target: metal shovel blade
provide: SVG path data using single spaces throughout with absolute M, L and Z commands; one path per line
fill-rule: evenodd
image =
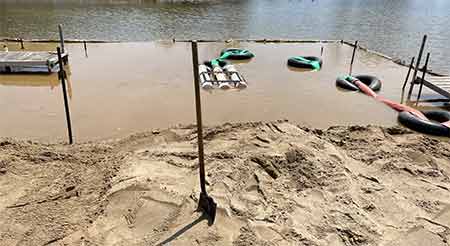
M 202 211 L 204 215 L 206 215 L 208 219 L 208 225 L 212 225 L 214 223 L 216 215 L 216 209 L 217 205 L 214 201 L 212 197 L 209 196 L 205 193 L 201 192 L 200 195 L 197 211 Z

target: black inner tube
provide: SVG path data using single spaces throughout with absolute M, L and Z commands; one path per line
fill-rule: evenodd
M 340 87 L 341 88 L 354 91 L 358 91 L 359 87 L 354 84 L 352 80 L 357 79 L 370 88 L 374 91 L 378 91 L 380 90 L 382 86 L 381 82 L 377 77 L 369 75 L 357 75 L 355 76 L 350 76 L 338 77 L 336 81 L 336 86 Z
M 450 137 L 450 128 L 440 123 L 450 121 L 450 112 L 446 111 L 427 111 L 421 112 L 430 120 L 424 120 L 419 118 L 413 114 L 409 112 L 404 111 L 399 113 L 398 117 L 398 121 L 403 125 L 411 129 L 421 133 L 437 136 L 441 136 Z

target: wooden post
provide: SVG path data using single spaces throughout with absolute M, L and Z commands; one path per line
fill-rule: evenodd
M 62 25 L 60 24 L 59 23 L 58 27 L 60 39 L 60 45 L 62 54 L 64 54 L 65 53 L 64 38 L 63 34 Z
M 24 46 L 23 39 L 22 38 L 20 39 L 21 47 L 22 50 L 25 49 Z
M 412 57 L 408 71 L 403 85 L 402 88 L 401 103 L 403 103 L 404 95 L 404 91 L 406 86 L 409 79 L 410 73 L 412 69 L 414 63 L 415 57 Z
M 201 108 L 200 85 L 198 57 L 198 48 L 197 41 L 193 40 L 191 44 L 192 52 L 193 73 L 194 77 L 195 102 L 196 108 L 197 132 L 198 147 L 199 161 L 199 166 L 200 186 L 201 190 L 198 207 L 198 210 L 200 210 L 209 217 L 209 224 L 213 224 L 215 219 L 216 211 L 216 204 L 212 198 L 207 195 L 206 187 L 205 172 L 204 160 L 203 137 L 203 133 Z
M 358 41 L 355 41 L 353 52 L 350 65 L 349 75 L 351 76 L 352 72 L 353 64 L 355 56 L 356 50 L 358 46 Z
M 407 98 L 408 102 L 410 100 L 413 89 L 417 74 L 420 64 L 422 56 L 424 49 L 425 44 L 427 39 L 427 35 L 424 35 L 423 38 L 421 46 L 419 51 L 418 58 L 416 62 L 416 66 L 415 66 L 413 75 L 412 80 L 410 84 L 410 86 Z
M 424 81 L 427 69 L 430 56 L 430 53 L 428 52 L 426 57 L 425 64 L 423 70 L 422 79 L 421 77 L 421 82 L 418 95 L 417 97 L 416 106 L 418 105 L 421 95 Z
M 87 46 L 85 39 L 83 42 L 84 46 L 85 55 L 86 59 L 88 57 Z
M 61 55 L 61 51 L 60 47 L 57 47 L 58 60 L 59 64 L 59 72 L 58 76 L 61 81 L 61 82 L 63 93 L 64 102 L 65 110 L 67 125 L 69 141 L 69 144 L 73 144 L 73 138 L 72 134 L 71 121 L 69 108 L 65 80 L 66 75 L 64 69 L 64 65 L 63 60 Z

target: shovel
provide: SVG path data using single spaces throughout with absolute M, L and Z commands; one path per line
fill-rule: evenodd
M 197 211 L 202 212 L 204 216 L 208 217 L 208 224 L 211 225 L 215 222 L 216 210 L 217 205 L 214 201 L 212 197 L 208 196 L 206 189 L 204 158 L 203 141 L 202 122 L 201 107 L 199 78 L 198 63 L 198 50 L 197 41 L 192 41 L 192 53 L 193 65 L 194 79 L 195 99 L 196 109 L 197 131 L 198 142 L 199 162 L 199 169 L 200 183 L 201 191 Z

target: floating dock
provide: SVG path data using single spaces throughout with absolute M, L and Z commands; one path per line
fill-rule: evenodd
M 424 79 L 423 80 L 423 86 L 427 87 L 428 88 L 445 97 L 450 100 L 450 77 L 446 76 L 446 77 L 435 76 L 431 76 Z M 415 84 L 421 84 L 422 82 L 422 78 L 418 77 L 415 80 Z
M 50 73 L 57 72 L 59 68 L 58 57 L 56 52 L 45 52 L 47 51 L 35 52 L 9 51 L 11 52 L 0 52 L 0 73 Z M 67 61 L 68 54 L 63 52 L 62 57 L 64 61 Z

